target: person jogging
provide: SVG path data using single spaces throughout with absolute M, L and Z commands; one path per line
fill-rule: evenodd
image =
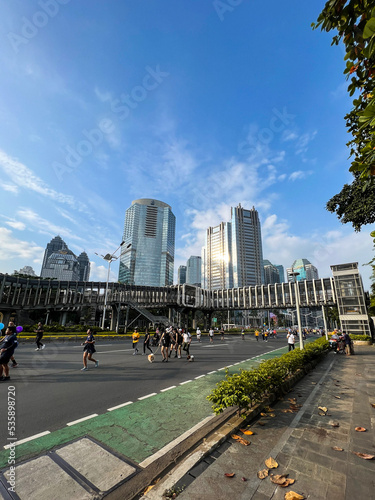
M 188 358 L 190 355 L 189 351 L 190 347 L 191 339 L 191 335 L 188 330 L 185 330 L 184 334 L 183 332 L 183 342 L 182 347 L 183 351 L 185 351 Z
M 137 345 L 138 347 L 138 341 L 139 343 L 140 336 L 137 330 L 135 329 L 132 335 L 132 339 L 133 345 L 132 345 L 134 350 L 133 355 L 139 354 L 138 353 L 139 351 Z
M 255 330 L 255 335 L 256 341 L 259 341 L 259 330 Z
M 147 328 L 146 328 L 143 345 L 143 356 L 146 352 L 146 347 L 152 353 L 153 353 L 152 349 L 150 347 L 150 334 Z
M 14 334 L 16 333 L 15 327 L 7 327 L 6 334 L 1 344 L 0 349 L 0 382 L 2 382 L 10 380 L 9 372 L 9 368 L 8 364 L 14 352 L 16 346 L 15 341 L 16 338 Z
M 95 367 L 96 369 L 99 365 L 99 361 L 92 358 L 92 353 L 93 355 L 96 351 L 94 344 L 95 344 L 95 340 L 91 329 L 87 329 L 87 336 L 86 341 L 82 344 L 84 345 L 83 356 L 83 365 L 84 365 L 81 371 L 85 371 L 88 370 L 87 363 L 87 359 L 95 363 Z
M 214 330 L 211 328 L 210 327 L 209 334 L 210 343 L 213 343 L 214 339 Z
M 171 340 L 171 329 L 168 328 L 162 333 L 160 341 L 162 358 L 162 362 L 168 362 L 169 346 L 170 348 Z
M 44 329 L 42 324 L 43 323 L 39 322 L 37 328 L 37 330 L 35 330 L 36 335 L 36 339 L 35 341 L 37 345 L 37 348 L 34 350 L 38 351 L 45 348 L 45 346 L 41 341 L 43 337 L 44 333 Z

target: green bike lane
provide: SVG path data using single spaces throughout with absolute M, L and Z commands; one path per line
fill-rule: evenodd
M 167 445 L 177 439 L 184 433 L 212 415 L 211 404 L 206 398 L 215 385 L 225 378 L 226 369 L 232 374 L 237 372 L 241 369 L 250 369 L 259 365 L 262 361 L 280 356 L 289 350 L 286 346 L 199 376 L 194 379 L 183 382 L 178 385 L 161 391 L 117 409 L 105 413 L 15 446 L 15 457 L 17 463 L 43 455 L 56 448 L 86 436 L 99 442 L 109 449 L 121 455 L 135 463 L 140 464 L 157 453 Z M 0 470 L 8 467 L 9 449 L 2 449 L 0 453 Z M 312 338 L 305 342 L 317 340 Z

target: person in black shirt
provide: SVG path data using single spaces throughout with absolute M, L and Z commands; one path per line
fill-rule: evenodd
M 146 329 L 144 338 L 143 349 L 143 354 L 147 353 L 146 352 L 146 348 L 152 352 L 150 353 L 153 353 L 152 349 L 150 347 L 150 334 L 147 328 Z
M 8 365 L 9 361 L 13 354 L 16 346 L 15 342 L 16 336 L 14 335 L 16 331 L 14 327 L 7 327 L 6 334 L 4 338 L 0 347 L 0 381 L 7 381 L 10 379 L 9 374 L 9 369 Z
M 43 326 L 41 322 L 39 322 L 38 325 L 37 330 L 35 330 L 36 336 L 36 340 L 37 348 L 34 350 L 38 351 L 45 348 L 45 346 L 41 341 L 41 340 L 43 337 L 44 331 Z
M 88 370 L 87 363 L 87 359 L 95 363 L 95 367 L 96 369 L 99 365 L 99 361 L 98 361 L 93 358 L 92 359 L 92 354 L 96 352 L 95 345 L 94 347 L 95 341 L 95 340 L 91 329 L 87 329 L 87 338 L 85 342 L 83 343 L 84 347 L 83 354 L 83 365 L 84 365 L 81 371 L 85 371 Z
M 171 342 L 170 329 L 169 331 L 169 327 L 166 331 L 164 331 L 161 337 L 160 341 L 162 358 L 162 362 L 168 362 L 168 357 L 169 349 Z

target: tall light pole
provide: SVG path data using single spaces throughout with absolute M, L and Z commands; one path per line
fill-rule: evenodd
M 108 268 L 106 284 L 104 299 L 104 306 L 102 322 L 102 330 L 106 329 L 105 328 L 105 323 L 107 304 L 108 286 L 110 274 L 110 269 L 111 263 L 119 258 L 119 256 L 115 256 L 115 255 L 120 248 L 124 245 L 125 241 L 122 241 L 118 248 L 111 254 L 107 253 L 106 255 L 100 255 L 103 259 L 108 262 Z M 131 244 L 129 244 L 127 248 L 131 246 Z M 99 255 L 99 254 L 95 252 L 96 255 Z
M 298 285 L 296 277 L 301 273 L 295 272 L 290 273 L 290 274 L 293 278 L 295 290 L 296 304 L 297 319 L 298 325 L 299 334 L 300 348 L 302 351 L 304 348 L 302 332 L 301 324 L 300 309 L 300 302 Z

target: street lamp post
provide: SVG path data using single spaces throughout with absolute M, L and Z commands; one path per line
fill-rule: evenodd
M 300 348 L 302 350 L 304 349 L 303 338 L 301 325 L 300 308 L 300 302 L 298 286 L 298 285 L 296 277 L 301 273 L 295 272 L 290 273 L 290 275 L 294 277 L 293 278 L 295 288 L 296 306 L 297 318 L 299 334 Z
M 118 248 L 111 254 L 107 253 L 106 255 L 100 255 L 103 259 L 108 262 L 108 268 L 106 284 L 104 299 L 104 305 L 102 323 L 102 330 L 106 329 L 105 328 L 105 323 L 107 304 L 108 288 L 110 273 L 110 269 L 111 263 L 119 258 L 119 257 L 115 255 L 120 248 L 122 247 L 125 242 L 126 241 L 122 241 Z M 95 252 L 96 255 L 99 255 L 99 254 Z M 130 245 L 127 246 L 130 247 Z

